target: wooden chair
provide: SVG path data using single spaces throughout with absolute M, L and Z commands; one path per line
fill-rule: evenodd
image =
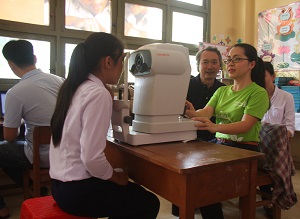
M 51 130 L 49 126 L 39 126 L 41 127 L 36 127 L 34 128 L 33 137 L 33 165 L 32 169 L 25 169 L 23 173 L 24 185 L 24 199 L 26 199 L 32 197 L 39 197 L 41 196 L 40 191 L 41 187 L 49 187 L 51 184 L 51 179 L 49 173 L 49 168 L 41 168 L 40 165 L 40 145 L 45 144 L 50 144 L 51 134 Z
M 281 208 L 272 202 L 272 195 L 267 193 L 265 193 L 259 190 L 259 186 L 267 185 L 272 184 L 274 183 L 270 175 L 263 170 L 262 169 L 258 169 L 256 179 L 256 194 L 259 196 L 256 201 L 256 208 L 261 207 L 267 207 L 272 204 L 273 206 L 272 212 L 273 214 L 273 219 L 281 219 Z M 239 208 L 239 202 L 237 202 L 234 200 L 229 200 L 229 203 L 238 208 Z M 263 201 L 261 197 L 265 197 Z
M 261 138 L 260 151 L 265 153 L 265 157 L 259 161 L 259 167 L 256 179 L 256 188 L 257 186 L 256 194 L 259 195 L 259 201 L 256 202 L 256 207 L 266 206 L 273 205 L 272 213 L 273 215 L 273 219 L 281 219 L 281 209 L 285 209 L 287 210 L 297 203 L 297 198 L 293 188 L 291 177 L 295 174 L 295 167 L 291 156 L 290 149 L 290 144 L 288 135 L 286 127 L 283 125 L 277 125 L 266 123 L 264 123 L 260 132 L 260 140 Z M 268 194 L 263 192 L 259 190 L 259 186 L 270 185 L 270 184 L 274 185 L 273 194 Z M 238 207 L 238 205 L 230 200 L 230 203 Z M 283 197 L 287 198 L 283 200 L 278 200 Z M 275 182 L 273 179 L 280 179 Z M 264 197 L 264 200 L 261 200 L 261 197 Z M 280 196 L 277 194 L 284 194 Z M 276 194 L 274 198 L 275 192 Z
M 13 189 L 20 189 L 20 187 L 16 184 L 13 182 L 9 182 L 11 181 L 5 173 L 1 170 L 0 169 L 1 173 L 0 174 L 1 180 L 5 178 L 6 178 L 10 181 L 7 183 L 5 179 L 5 182 L 0 184 L 0 191 L 5 191 Z
M 260 169 L 258 169 L 258 171 L 256 181 L 257 191 L 256 189 L 256 194 L 262 197 L 264 197 L 264 200 L 262 200 L 256 201 L 256 207 L 262 207 L 260 206 L 267 207 L 270 205 L 274 206 L 273 207 L 272 209 L 273 219 L 281 219 L 281 208 L 272 202 L 272 195 L 261 191 L 258 187 L 260 186 L 269 185 L 274 183 L 272 179 L 269 174 L 264 171 Z
M 281 219 L 281 209 L 285 209 L 287 210 L 297 203 L 297 199 L 296 195 L 294 191 L 291 177 L 295 174 L 295 168 L 292 157 L 290 151 L 290 144 L 287 129 L 285 125 L 279 125 L 266 123 L 262 123 L 262 127 L 260 133 L 260 137 L 261 141 L 260 146 L 260 151 L 265 153 L 265 157 L 261 159 L 259 163 L 260 169 L 258 170 L 257 181 L 256 183 L 257 187 L 272 184 L 273 186 L 273 194 L 267 194 L 257 189 L 257 193 L 266 200 L 258 201 L 256 206 L 267 206 L 271 204 L 273 205 L 272 213 L 273 215 L 273 219 Z

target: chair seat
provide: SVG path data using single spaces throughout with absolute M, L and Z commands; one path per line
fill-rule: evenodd
M 281 208 L 272 202 L 272 194 L 270 194 L 263 192 L 258 189 L 257 188 L 256 193 L 257 195 L 261 195 L 260 196 L 265 198 L 265 200 L 257 201 L 256 203 L 256 207 L 266 206 L 272 205 L 273 207 L 272 209 L 273 219 L 281 219 Z M 256 181 L 256 185 L 257 187 L 265 185 L 269 185 L 274 183 L 272 179 L 268 173 L 263 170 L 259 169 L 258 169 Z
M 52 196 L 44 196 L 46 197 L 41 197 L 28 199 L 23 202 L 21 207 L 20 218 L 21 219 L 74 219 L 93 219 L 90 217 L 81 217 L 72 215 L 65 212 L 60 209 L 57 205 L 55 201 Z
M 263 170 L 259 169 L 258 168 L 257 174 L 256 185 L 259 186 L 271 184 L 273 183 L 273 181 L 269 174 Z

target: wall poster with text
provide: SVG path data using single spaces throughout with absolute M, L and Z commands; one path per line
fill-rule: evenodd
M 258 54 L 264 61 L 268 61 L 272 62 L 276 70 L 300 70 L 300 2 L 296 2 L 288 5 L 277 8 L 267 10 L 259 13 L 258 16 Z

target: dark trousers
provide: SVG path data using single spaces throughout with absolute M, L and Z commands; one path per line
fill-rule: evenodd
M 22 187 L 23 185 L 23 169 L 32 167 L 32 165 L 28 159 L 27 158 L 24 152 L 24 147 L 25 141 L 16 141 L 10 142 L 6 141 L 2 141 L 1 143 L 0 141 L 0 166 L 4 171 L 18 186 Z M 4 207 L 5 207 L 5 203 L 2 197 L 0 195 L 0 209 Z
M 103 180 L 93 177 L 88 179 L 77 181 L 63 182 L 56 180 L 52 180 L 52 194 L 59 207 L 66 212 L 74 215 L 99 218 L 104 217 L 109 217 L 109 219 L 155 219 L 159 211 L 160 205 L 159 199 L 152 193 L 146 190 L 142 187 L 134 183 L 130 182 L 125 186 L 121 186 L 107 180 Z

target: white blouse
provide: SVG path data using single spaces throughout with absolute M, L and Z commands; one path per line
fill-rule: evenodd
M 102 81 L 93 75 L 90 75 L 88 80 L 81 85 L 80 86 L 73 97 L 72 102 L 66 117 L 60 144 L 56 147 L 53 146 L 52 141 L 50 147 L 50 177 L 65 182 L 67 181 L 80 180 L 92 177 L 92 176 L 106 180 L 112 177 L 113 172 L 113 168 L 107 160 L 104 151 L 106 144 L 106 138 L 110 122 L 112 110 L 112 98 L 110 94 L 103 84 Z
M 273 124 L 281 124 L 286 125 L 287 129 L 287 130 L 291 132 L 292 136 L 294 135 L 295 127 L 295 110 L 294 99 L 292 95 L 292 94 L 280 89 L 276 86 L 275 85 L 275 90 L 273 95 L 271 98 L 271 104 L 270 108 L 263 117 L 262 122 L 265 122 Z

